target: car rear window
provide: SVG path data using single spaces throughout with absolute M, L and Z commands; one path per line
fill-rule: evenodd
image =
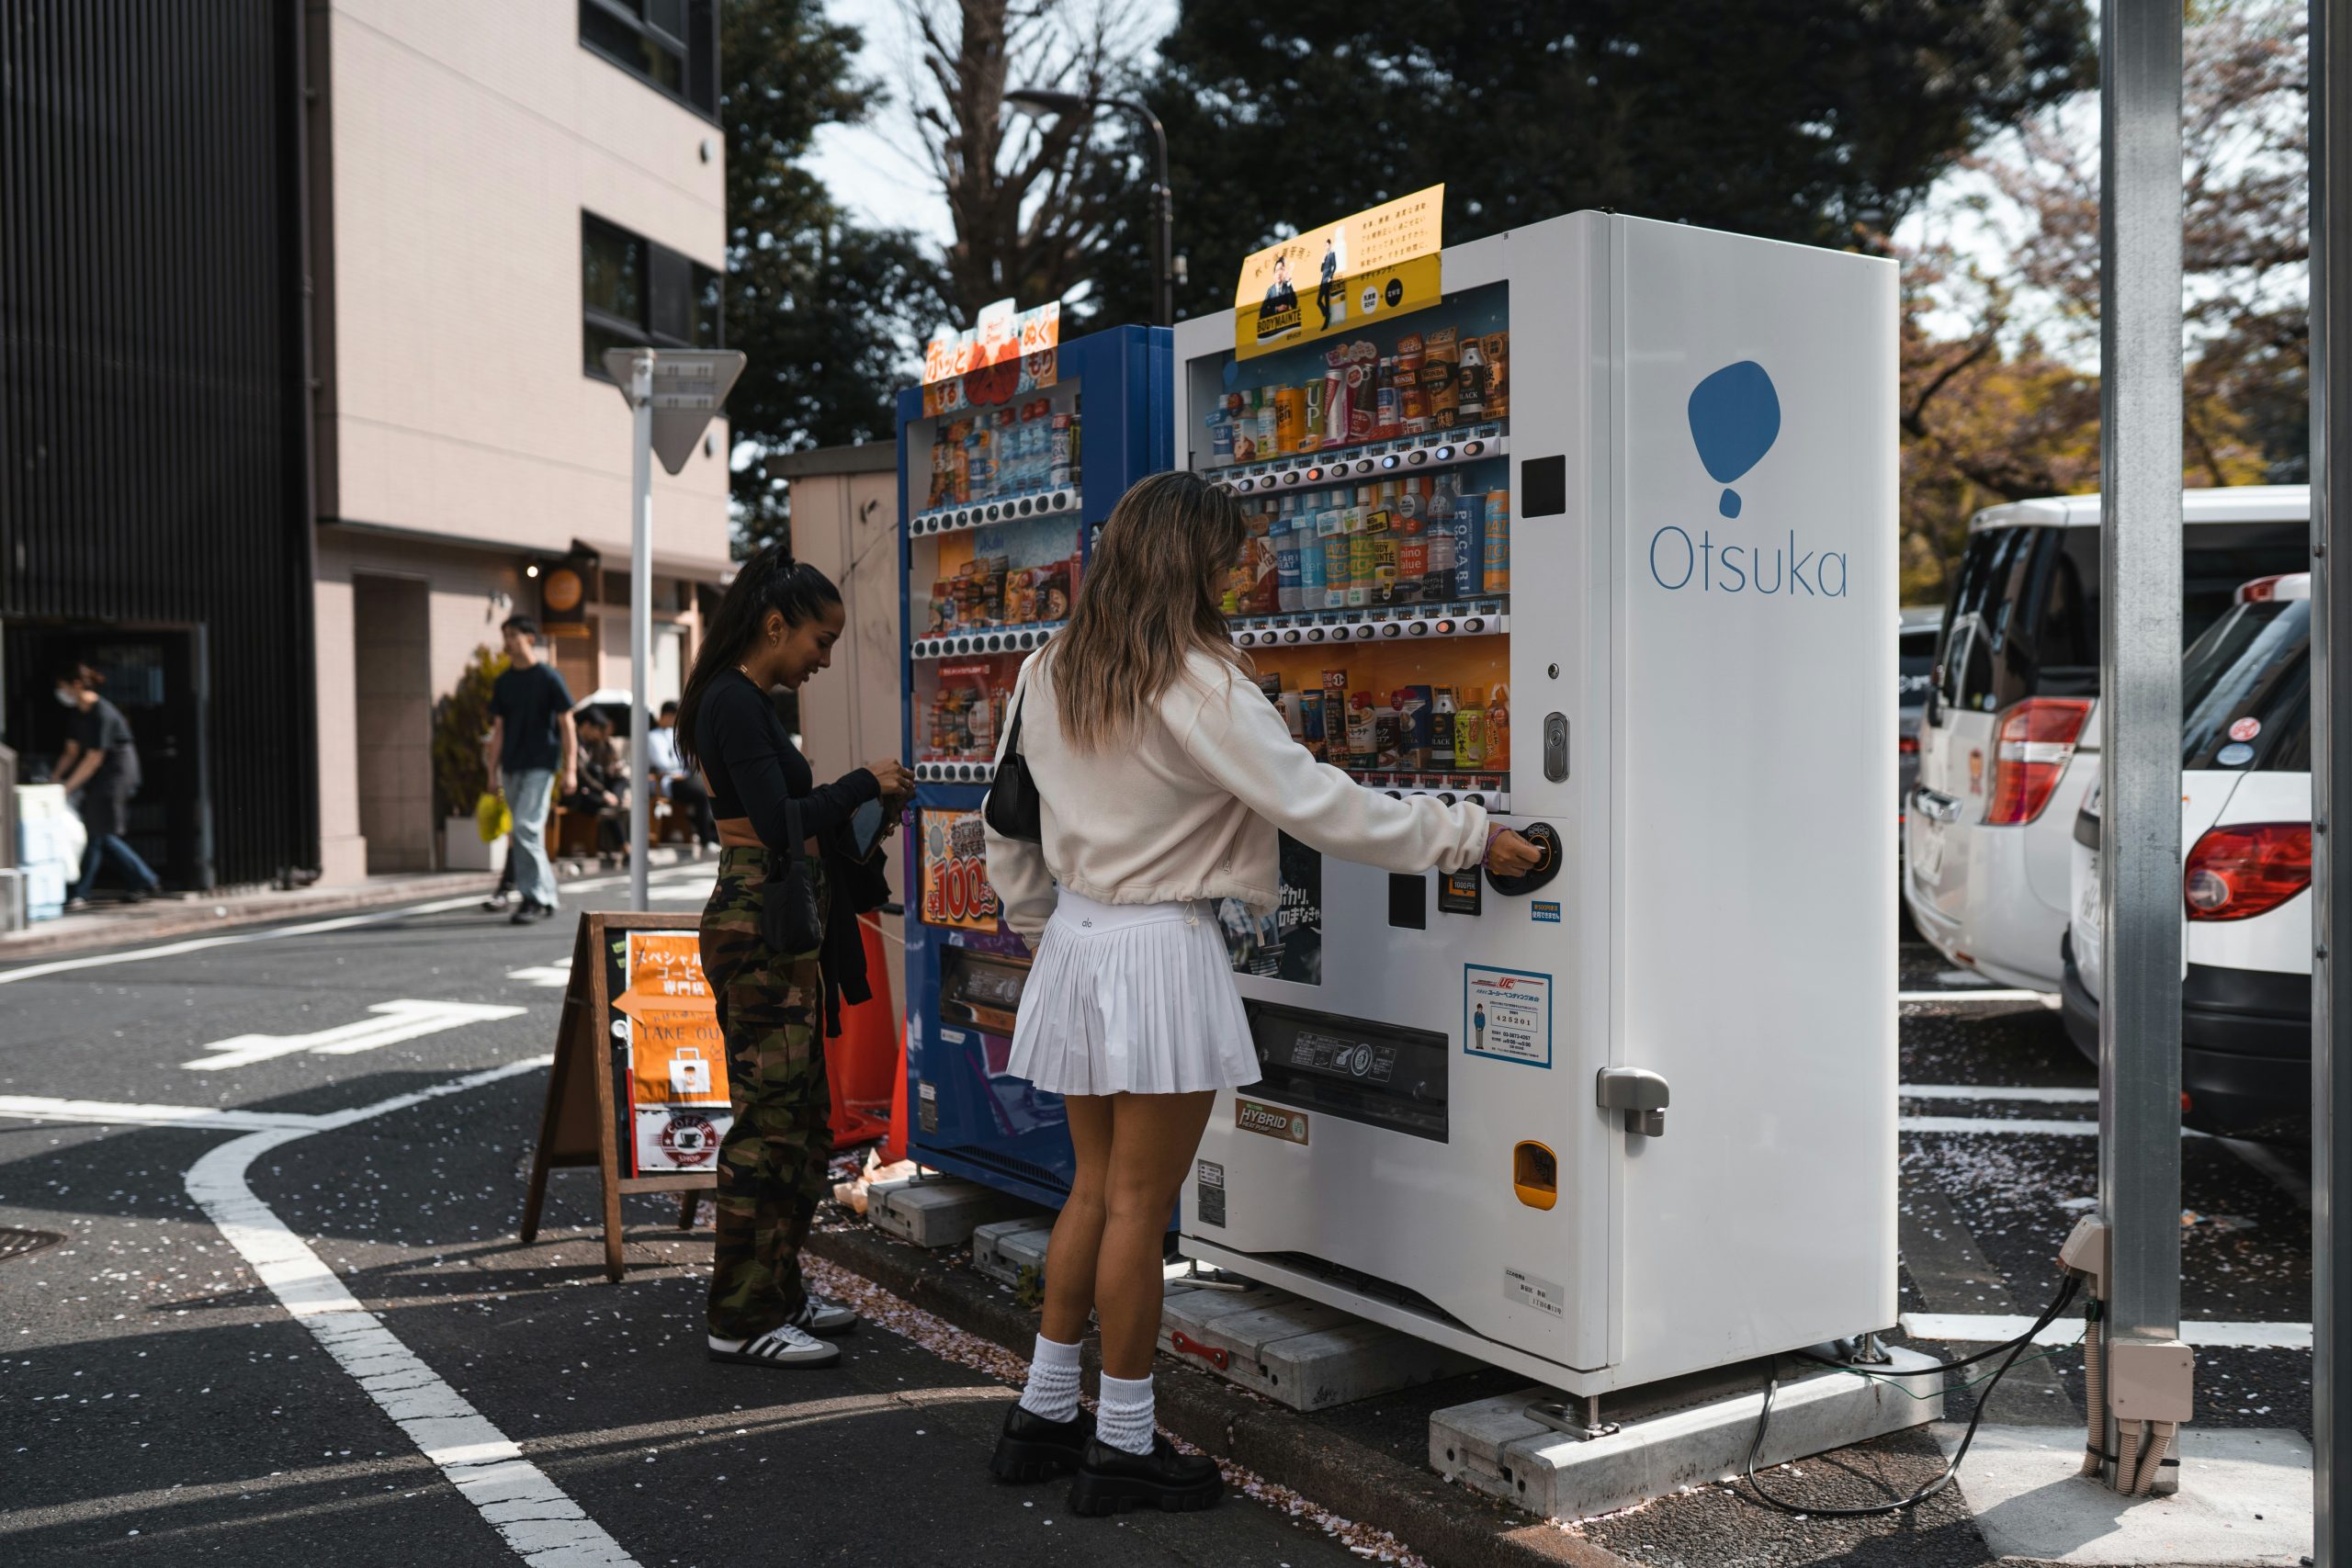
M 2089 527 L 2030 526 L 1980 531 L 1973 536 L 1957 581 L 1940 652 L 1942 698 L 1955 707 L 1996 712 L 2032 695 L 2096 696 L 2099 673 L 2099 531 Z M 2183 645 L 2189 645 L 2232 608 L 2238 586 L 2256 578 L 2301 570 L 2307 565 L 2308 525 L 2291 524 L 2199 524 L 2184 528 Z
M 2235 605 L 2201 636 L 2186 656 L 2183 676 L 2183 769 L 2199 770 L 2308 772 L 2310 767 L 2310 601 L 2290 599 Z
M 1899 634 L 1898 673 L 1898 694 L 1900 702 L 1906 705 L 1922 702 L 1930 684 L 1939 634 L 1935 626 L 1923 626 L 1916 629 L 1905 629 Z

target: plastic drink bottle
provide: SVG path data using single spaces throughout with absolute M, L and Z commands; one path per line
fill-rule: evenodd
M 1485 505 L 1484 494 L 1458 497 L 1453 510 L 1454 569 L 1453 593 L 1460 598 L 1473 597 L 1481 592 L 1483 574 L 1483 523 Z
M 1324 544 L 1315 525 L 1320 513 L 1311 494 L 1305 507 L 1293 517 L 1292 547 L 1297 561 L 1298 604 L 1283 606 L 1309 611 L 1326 608 L 1326 570 Z
M 1295 495 L 1285 495 L 1272 535 L 1277 582 L 1277 609 L 1285 612 L 1297 611 L 1302 606 L 1303 568 L 1296 527 L 1298 517 Z
M 1510 498 L 1508 490 L 1498 489 L 1488 492 L 1486 498 L 1484 547 L 1483 551 L 1483 591 L 1488 594 L 1502 594 L 1510 592 L 1509 553 Z

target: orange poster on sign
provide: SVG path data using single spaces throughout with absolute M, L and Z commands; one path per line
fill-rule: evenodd
M 729 1106 L 725 1045 L 718 1025 L 714 1001 L 702 968 L 696 931 L 630 931 L 622 965 L 628 985 L 613 1005 L 628 1020 L 632 1100 L 639 1106 Z

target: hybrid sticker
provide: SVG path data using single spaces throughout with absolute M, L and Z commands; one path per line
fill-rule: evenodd
M 1548 1068 L 1553 1066 L 1551 979 L 1550 976 L 1465 964 L 1464 1035 L 1464 1053 Z
M 1532 900 L 1530 907 L 1531 919 L 1535 922 L 1560 923 L 1562 918 L 1560 902 L 1555 901 Z
M 1203 1160 L 1197 1162 L 1195 1215 L 1202 1223 L 1223 1227 L 1227 1222 L 1226 1199 L 1227 1195 L 1225 1169 L 1222 1164 Z
M 1236 1124 L 1238 1129 L 1305 1145 L 1309 1142 L 1308 1117 L 1304 1113 L 1281 1107 L 1236 1098 Z
M 1563 1318 L 1565 1312 L 1565 1288 L 1557 1282 L 1544 1279 L 1507 1266 L 1503 1270 L 1503 1292 L 1507 1301 L 1531 1307 L 1555 1318 Z

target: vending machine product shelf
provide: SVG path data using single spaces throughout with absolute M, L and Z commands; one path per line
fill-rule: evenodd
M 1067 1191 L 1073 1161 L 1060 1100 L 1005 1073 L 1015 1014 L 1030 964 L 1026 946 L 1001 924 L 986 876 L 980 811 L 1019 664 L 1065 624 L 1101 521 L 1133 480 L 1171 466 L 1168 331 L 1125 326 L 1070 341 L 1045 361 L 1023 361 L 1019 387 L 967 378 L 1005 400 L 975 407 L 934 389 L 900 393 L 899 428 L 901 513 L 910 518 L 899 557 L 906 644 L 903 742 L 918 783 L 907 826 L 907 856 L 917 884 L 906 912 L 910 1154 L 922 1163 L 1036 1202 L 1057 1205 Z
M 1896 519 L 1895 269 L 1885 261 L 1585 212 L 1445 250 L 1439 303 L 1384 312 L 1373 290 L 1337 335 L 1259 353 L 1225 313 L 1178 326 L 1170 430 L 1181 461 L 1230 487 L 1254 518 L 1226 596 L 1236 644 L 1300 741 L 1371 787 L 1474 797 L 1548 851 L 1527 877 L 1394 876 L 1283 842 L 1282 907 L 1267 916 L 1228 906 L 1224 920 L 1264 1076 L 1218 1100 L 1183 1211 L 1185 1252 L 1578 1393 L 1599 1393 L 1887 1326 L 1895 1319 L 1894 864 L 1883 803 L 1891 784 Z

